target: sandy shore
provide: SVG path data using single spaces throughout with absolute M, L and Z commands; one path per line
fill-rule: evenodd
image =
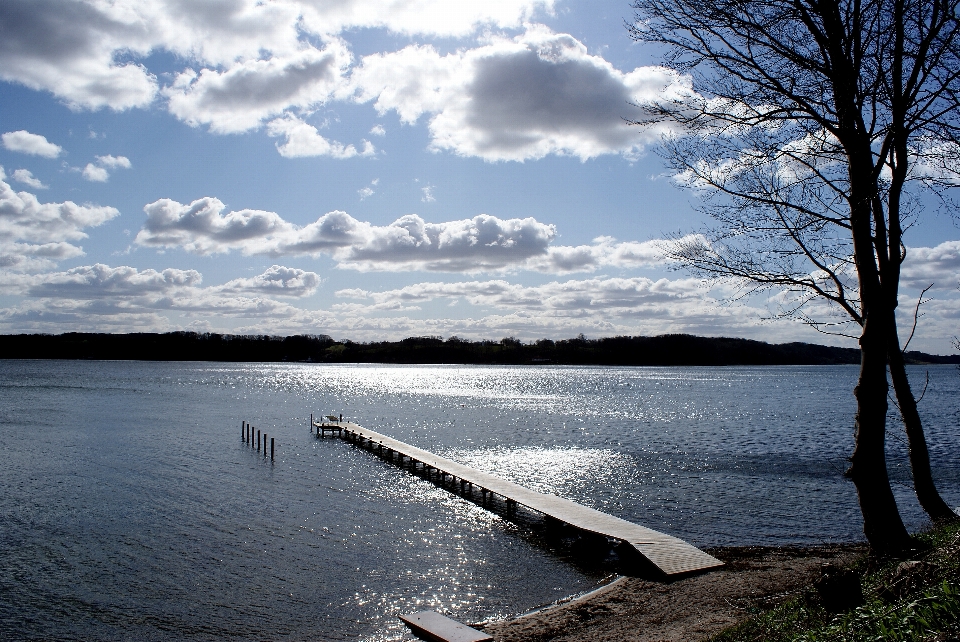
M 622 577 L 610 584 L 575 600 L 534 612 L 515 619 L 487 624 L 484 628 L 499 642 L 587 641 L 636 642 L 694 642 L 706 639 L 724 629 L 748 618 L 759 609 L 768 608 L 801 591 L 819 577 L 821 564 L 833 562 L 848 562 L 867 549 L 859 545 L 832 545 L 813 547 L 732 547 L 709 550 L 727 564 L 719 570 L 669 582 L 661 582 L 635 577 Z

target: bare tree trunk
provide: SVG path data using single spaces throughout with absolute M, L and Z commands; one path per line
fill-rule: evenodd
M 888 347 L 889 367 L 897 400 L 907 436 L 909 455 L 916 494 L 919 502 L 931 519 L 937 522 L 944 521 L 956 521 L 960 518 L 946 503 L 940 495 L 933 481 L 927 446 L 921 420 L 917 408 L 917 404 L 906 375 L 903 354 L 900 350 L 895 321 L 894 322 Z
M 857 411 L 855 427 L 855 447 L 847 474 L 856 485 L 860 507 L 864 520 L 864 533 L 872 548 L 879 553 L 898 554 L 910 547 L 910 539 L 901 518 L 890 486 L 885 457 L 885 428 L 888 386 L 886 372 L 886 346 L 881 333 L 872 329 L 868 319 L 861 337 L 861 366 L 859 379 L 854 392 L 857 402 Z

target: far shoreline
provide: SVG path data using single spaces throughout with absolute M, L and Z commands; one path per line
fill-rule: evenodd
M 77 360 L 194 361 L 252 363 L 316 363 L 425 365 L 633 366 L 759 366 L 854 365 L 860 363 L 860 349 L 796 342 L 774 344 L 750 339 L 673 334 L 654 336 L 621 336 L 589 339 L 582 336 L 559 340 L 542 339 L 527 344 L 509 336 L 498 341 L 487 340 L 469 341 L 455 337 L 411 337 L 397 341 L 361 342 L 334 339 L 326 335 L 271 336 L 184 332 L 117 334 L 95 333 L 31 334 L 0 334 L 0 355 L 5 359 L 49 360 L 56 359 Z M 907 364 L 960 365 L 960 355 L 935 355 L 911 350 L 904 355 Z

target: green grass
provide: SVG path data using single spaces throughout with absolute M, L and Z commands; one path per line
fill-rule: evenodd
M 812 587 L 801 596 L 782 604 L 712 638 L 713 642 L 944 642 L 960 636 L 960 525 L 953 524 L 914 536 L 918 552 L 910 558 L 928 563 L 927 571 L 900 599 L 883 598 L 883 588 L 888 585 L 901 560 L 864 557 L 851 566 L 860 575 L 865 597 L 865 604 L 849 612 L 838 614 L 825 611 Z

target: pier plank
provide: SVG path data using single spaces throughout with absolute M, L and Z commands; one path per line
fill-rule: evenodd
M 344 436 L 354 438 L 362 437 L 429 466 L 505 498 L 582 530 L 617 539 L 629 544 L 667 576 L 696 572 L 722 566 L 721 561 L 680 539 L 557 496 L 538 492 L 408 444 L 350 422 L 341 422 Z
M 434 611 L 424 611 L 398 617 L 419 637 L 436 642 L 485 642 L 493 640 L 492 636 L 472 628 Z

